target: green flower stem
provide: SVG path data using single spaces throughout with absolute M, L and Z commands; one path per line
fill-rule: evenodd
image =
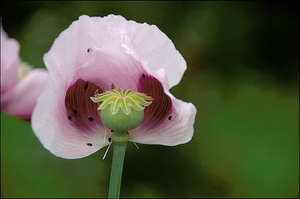
M 113 151 L 113 155 L 111 171 L 109 188 L 108 197 L 109 198 L 119 198 L 120 196 L 121 181 L 122 175 L 123 166 L 125 154 L 126 149 L 129 136 L 126 132 L 114 132 L 112 137 Z

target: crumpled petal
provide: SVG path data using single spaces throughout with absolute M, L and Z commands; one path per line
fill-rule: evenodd
M 47 71 L 44 69 L 40 69 L 38 68 L 33 70 L 20 82 L 12 89 L 1 96 L 1 108 L 6 112 L 13 115 L 17 116 L 21 118 L 30 118 L 31 115 L 36 104 L 37 99 L 40 94 L 43 90 L 47 75 Z

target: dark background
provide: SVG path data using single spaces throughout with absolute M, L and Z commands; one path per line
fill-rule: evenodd
M 1 3 L 2 26 L 9 36 L 18 40 L 21 46 L 20 55 L 22 59 L 35 67 L 44 67 L 42 58 L 60 32 L 65 29 L 82 14 L 93 16 L 104 16 L 108 14 L 119 14 L 130 20 L 157 25 L 174 43 L 176 47 L 186 60 L 188 67 L 180 84 L 171 89 L 174 96 L 185 101 L 192 102 L 197 108 L 194 137 L 189 143 L 173 147 L 140 144 L 138 151 L 133 144 L 129 144 L 125 160 L 121 196 L 128 197 L 299 197 L 299 31 L 299 6 L 291 1 L 280 2 L 262 1 L 183 1 L 82 1 L 7 1 Z M 1 112 L 1 197 L 107 197 L 111 157 L 111 150 L 103 161 L 104 148 L 87 158 L 68 160 L 55 157 L 41 145 L 31 130 L 30 123 L 23 121 Z

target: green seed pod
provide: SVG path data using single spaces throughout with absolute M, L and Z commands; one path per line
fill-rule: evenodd
M 91 97 L 91 100 L 96 103 L 102 102 L 98 108 L 100 112 L 100 117 L 104 125 L 108 128 L 112 130 L 122 132 L 126 132 L 139 126 L 142 121 L 144 117 L 144 108 L 152 103 L 150 100 L 154 100 L 151 97 L 144 94 L 129 90 L 125 90 L 121 89 L 117 90 L 114 89 L 97 95 L 95 97 Z
M 140 125 L 144 117 L 144 111 L 137 111 L 133 109 L 131 110 L 130 114 L 126 115 L 123 111 L 119 111 L 115 114 L 112 114 L 110 107 L 107 107 L 100 111 L 100 117 L 104 125 L 109 129 L 111 129 L 115 131 L 125 132 L 129 130 L 133 129 Z

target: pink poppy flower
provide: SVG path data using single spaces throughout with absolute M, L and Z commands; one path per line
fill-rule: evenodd
M 185 143 L 191 140 L 193 133 L 193 128 L 196 112 L 195 106 L 191 103 L 187 103 L 177 99 L 169 92 L 170 88 L 179 83 L 186 68 L 186 63 L 169 38 L 154 25 L 142 24 L 127 20 L 121 16 L 111 15 L 102 18 L 83 15 L 59 35 L 52 46 L 49 52 L 45 54 L 44 61 L 49 73 L 48 81 L 45 89 L 38 100 L 32 119 L 32 128 L 44 147 L 57 156 L 65 158 L 81 158 L 89 155 L 109 144 L 113 129 L 107 129 L 103 124 L 97 111 L 98 105 L 89 98 L 98 93 L 110 90 L 112 85 L 117 89 L 128 89 L 147 94 L 153 98 L 152 104 L 145 108 L 142 123 L 136 128 L 129 131 L 130 141 L 138 143 L 167 145 L 172 146 Z
M 30 66 L 20 60 L 19 55 L 19 43 L 14 39 L 8 37 L 1 25 L 1 110 L 2 110 L 10 114 L 21 118 L 28 119 L 30 118 L 34 108 L 36 104 L 37 99 L 43 89 L 47 74 L 46 69 L 31 69 Z

